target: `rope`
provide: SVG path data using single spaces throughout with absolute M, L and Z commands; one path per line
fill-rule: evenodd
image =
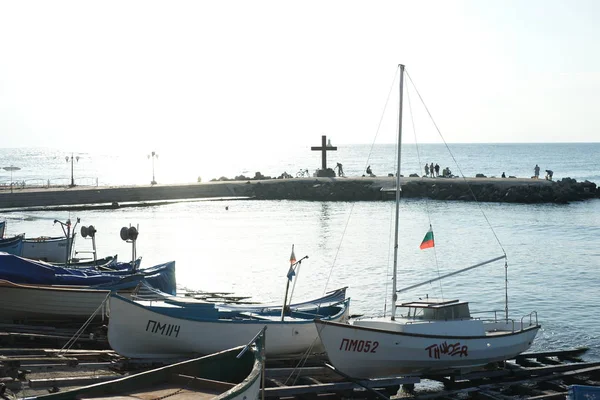
M 365 165 L 363 169 L 364 172 L 366 170 L 366 166 L 370 165 L 369 161 L 378 135 L 382 124 L 386 109 L 387 109 L 390 98 L 392 93 L 395 88 L 395 82 L 398 76 L 399 67 L 397 68 L 388 93 L 382 112 L 375 134 Z
M 407 84 L 407 95 L 408 105 L 414 137 L 417 156 L 418 166 L 419 164 L 418 170 L 419 172 L 422 164 L 420 157 L 419 144 L 417 137 L 416 130 L 416 125 L 414 121 L 414 117 L 412 105 L 410 96 L 410 92 Z M 428 197 L 425 197 L 425 207 L 430 229 L 432 230 L 432 225 L 430 207 L 430 203 Z M 438 277 L 440 276 L 439 261 L 437 255 L 437 251 L 434 245 L 433 251 L 436 270 Z M 439 284 L 442 300 L 444 297 L 442 284 L 440 279 Z M 430 171 L 430 175 L 434 173 L 434 171 Z M 423 180 L 422 176 L 420 180 Z
M 486 222 L 490 228 L 498 244 L 506 257 L 506 252 L 496 233 L 485 214 L 481 205 L 471 187 L 468 183 L 460 167 L 435 121 L 432 116 L 429 110 L 407 70 L 406 74 L 419 98 L 435 128 L 438 134 L 445 146 L 453 160 L 459 172 L 462 179 L 467 186 L 470 193 L 477 205 Z
M 89 318 L 86 321 L 76 332 L 65 344 L 58 353 L 60 355 L 69 351 L 92 321 L 99 311 L 103 308 L 105 304 L 108 300 L 110 296 L 111 292 L 109 292 L 106 296 L 102 302 Z

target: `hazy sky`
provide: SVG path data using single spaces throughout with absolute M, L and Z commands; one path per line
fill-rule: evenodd
M 441 1 L 226 1 L 0 1 L 0 147 L 42 146 L 71 150 L 112 149 L 172 150 L 232 146 L 272 146 L 278 143 L 316 145 L 325 133 L 336 143 L 372 143 L 399 62 L 404 64 L 448 142 L 551 142 L 600 140 L 600 0 Z M 428 135 L 420 142 L 435 142 L 440 140 Z

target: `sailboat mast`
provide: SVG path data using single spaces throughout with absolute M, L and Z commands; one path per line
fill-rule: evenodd
M 394 246 L 393 275 L 393 282 L 391 313 L 391 320 L 395 320 L 396 305 L 397 299 L 397 274 L 398 254 L 399 232 L 399 209 L 401 189 L 400 183 L 401 169 L 401 154 L 402 132 L 403 93 L 403 89 L 404 65 L 399 64 L 400 73 L 399 80 L 399 102 L 398 125 L 398 139 L 396 179 L 395 231 Z

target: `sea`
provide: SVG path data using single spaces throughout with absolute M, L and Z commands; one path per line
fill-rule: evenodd
M 348 287 L 352 315 L 383 315 L 390 310 L 394 231 L 394 202 L 259 201 L 244 199 L 220 199 L 177 202 L 161 206 L 83 211 L 20 211 L 0 210 L 0 219 L 7 220 L 7 235 L 23 233 L 30 237 L 62 235 L 62 226 L 54 221 L 79 221 L 77 227 L 93 225 L 97 229 L 96 244 L 99 257 L 117 254 L 122 261 L 133 257 L 132 244 L 122 241 L 119 234 L 122 227 L 136 226 L 140 233 L 135 248 L 145 267 L 175 259 L 178 284 L 183 288 L 248 297 L 248 301 L 283 302 L 292 249 L 297 260 L 303 259 L 290 286 L 292 301 L 312 298 L 339 287 Z M 399 294 L 399 302 L 428 297 L 470 301 L 471 312 L 494 311 L 517 321 L 538 321 L 542 327 L 533 344 L 534 352 L 587 347 L 586 360 L 600 360 L 600 318 L 595 317 L 600 305 L 600 199 L 566 204 L 516 204 L 404 199 L 400 205 L 398 288 L 410 286 L 506 254 L 507 262 L 499 261 Z M 135 185 L 187 183 L 237 176 L 253 177 L 257 172 L 274 178 L 308 169 L 311 174 L 321 165 L 321 153 L 304 146 L 281 145 L 275 149 L 208 151 L 188 149 L 171 152 L 125 152 L 109 154 L 91 151 L 75 153 L 43 148 L 0 149 L 0 190 L 9 190 L 10 182 L 23 186 L 68 185 L 72 178 L 77 185 L 95 186 Z M 547 144 L 433 144 L 403 146 L 401 174 L 424 174 L 424 163 L 433 163 L 463 175 L 532 177 L 536 163 L 543 179 L 547 168 L 554 172 L 553 180 L 568 178 L 600 184 L 600 143 L 551 143 Z M 395 144 L 333 144 L 338 149 L 327 153 L 328 167 L 341 163 L 346 176 L 361 176 L 369 165 L 376 176 L 395 172 Z M 78 236 L 75 247 L 79 257 L 91 257 L 92 241 Z M 419 245 L 431 225 L 435 236 L 435 248 L 420 250 Z M 12 166 L 20 169 L 10 171 L 1 168 Z

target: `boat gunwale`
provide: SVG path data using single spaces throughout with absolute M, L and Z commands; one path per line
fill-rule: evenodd
M 539 330 L 542 326 L 539 324 L 530 325 L 520 330 L 510 331 L 496 331 L 489 335 L 479 336 L 469 336 L 447 335 L 432 335 L 408 332 L 392 331 L 384 329 L 369 327 L 354 325 L 350 325 L 342 323 L 318 319 L 314 321 L 319 332 L 326 327 L 318 327 L 319 324 L 335 326 L 348 327 L 355 329 L 380 333 L 398 336 L 404 336 L 428 338 L 435 338 L 472 340 L 477 339 L 488 339 L 491 337 L 500 337 L 515 336 L 527 333 L 533 330 Z
M 178 320 L 205 323 L 236 324 L 254 324 L 258 323 L 267 325 L 272 324 L 279 324 L 283 321 L 276 319 L 256 318 L 249 315 L 242 315 L 242 318 L 237 319 L 231 318 L 190 318 L 183 316 L 173 315 L 167 312 L 162 312 L 155 306 L 146 306 L 138 303 L 134 300 L 129 299 L 122 296 L 117 293 L 113 292 L 110 295 L 110 299 L 116 298 L 146 311 Z M 341 307 L 337 313 L 326 317 L 326 320 L 338 318 L 346 313 L 349 306 L 350 298 L 347 298 L 335 304 L 328 305 L 328 307 L 332 307 L 337 306 Z M 286 324 L 300 325 L 307 324 L 312 324 L 316 320 L 321 320 L 321 318 L 312 318 L 314 319 L 292 320 L 285 320 Z M 185 309 L 185 306 L 180 307 Z

